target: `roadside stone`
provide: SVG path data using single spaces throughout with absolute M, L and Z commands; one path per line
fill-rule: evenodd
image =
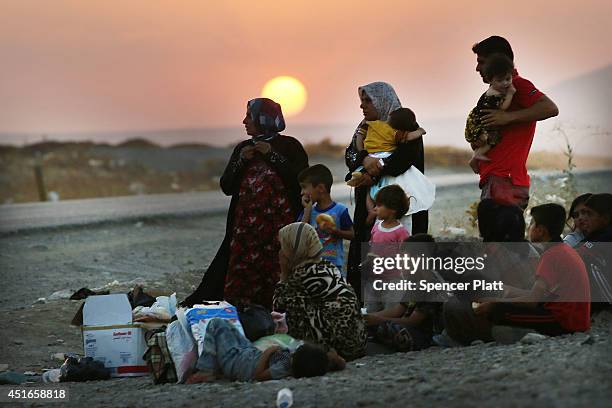
M 428 394 L 435 390 L 435 386 L 431 384 L 427 383 L 422 383 L 417 386 L 417 390 L 422 394 Z
M 523 344 L 534 344 L 542 341 L 548 338 L 549 337 L 538 333 L 529 333 L 527 334 L 521 338 L 520 342 Z
M 591 336 L 588 336 L 588 337 L 580 343 L 583 345 L 591 345 L 595 343 L 595 339 Z
M 61 361 L 61 362 L 65 361 L 65 353 L 57 352 L 59 353 L 52 353 L 50 356 L 50 357 L 52 360 Z
M 500 368 L 492 370 L 488 373 L 488 377 L 492 379 L 497 380 L 501 379 L 509 375 L 509 370 L 503 368 Z
M 71 289 L 62 289 L 64 290 L 57 291 L 52 293 L 47 299 L 48 300 L 52 300 L 69 299 L 73 292 Z

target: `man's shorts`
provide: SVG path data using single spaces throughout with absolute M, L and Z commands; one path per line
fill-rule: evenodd
M 480 184 L 481 192 L 481 200 L 490 199 L 501 205 L 516 206 L 524 210 L 527 208 L 529 197 L 529 186 L 518 186 L 513 184 L 510 177 L 503 177 L 490 175 Z

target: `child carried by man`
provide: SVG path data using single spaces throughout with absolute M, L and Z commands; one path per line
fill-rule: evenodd
M 514 64 L 507 56 L 500 54 L 495 54 L 490 57 L 483 69 L 484 78 L 490 85 L 486 92 L 482 94 L 478 101 L 476 106 L 469 114 L 466 122 L 465 135 L 466 141 L 470 143 L 474 151 L 473 155 L 469 163 L 470 166 L 475 173 L 479 173 L 479 165 L 478 161 L 490 161 L 486 154 L 490 149 L 501 141 L 501 135 L 499 129 L 494 127 L 486 126 L 482 123 L 482 118 L 485 114 L 484 109 L 494 109 L 507 110 L 510 106 L 516 90 L 512 82 L 513 78 Z

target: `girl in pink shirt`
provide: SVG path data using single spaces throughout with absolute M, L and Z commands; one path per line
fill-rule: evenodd
M 398 185 L 389 185 L 379 190 L 376 196 L 375 203 L 375 211 L 378 218 L 371 231 L 370 249 L 374 255 L 381 257 L 394 257 L 400 249 L 401 244 L 408 238 L 410 234 L 404 225 L 399 221 L 407 212 L 409 208 L 409 200 L 403 189 Z M 381 294 L 375 291 L 368 285 L 366 294 L 365 305 L 368 313 L 380 311 L 388 307 L 392 306 L 397 302 L 391 302 L 383 298 Z M 383 280 L 392 280 L 400 276 L 399 271 L 388 270 L 384 272 Z
M 410 235 L 407 229 L 399 220 L 406 214 L 409 209 L 409 200 L 403 189 L 398 185 L 390 185 L 381 189 L 376 196 L 376 206 L 375 208 L 377 219 L 371 231 L 371 243 L 381 243 L 404 242 Z

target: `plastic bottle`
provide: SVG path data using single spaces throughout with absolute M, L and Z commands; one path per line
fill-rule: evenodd
M 279 392 L 278 391 L 276 404 L 277 408 L 288 408 L 292 406 L 293 404 L 293 396 L 292 391 L 288 388 L 283 388 Z

